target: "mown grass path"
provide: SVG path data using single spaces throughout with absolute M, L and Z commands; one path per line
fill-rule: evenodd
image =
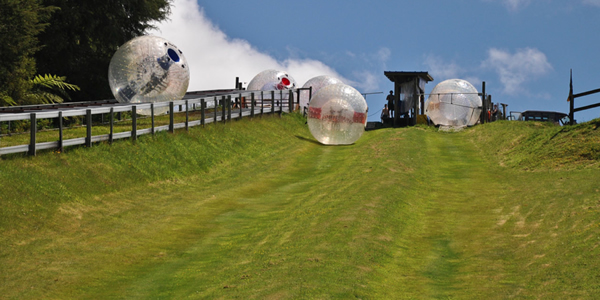
M 5 179 L 10 172 L 31 178 L 46 195 L 59 194 L 52 203 L 25 197 L 16 206 L 15 201 L 25 187 L 10 189 L 1 198 L 8 210 L 2 214 L 2 237 L 0 241 L 0 294 L 7 298 L 154 299 L 421 299 L 592 298 L 600 289 L 599 241 L 600 187 L 591 178 L 599 174 L 597 169 L 571 170 L 568 175 L 555 171 L 526 172 L 501 166 L 484 145 L 477 143 L 479 132 L 441 133 L 422 128 L 389 129 L 367 132 L 354 146 L 321 146 L 312 139 L 301 118 L 286 116 L 282 120 L 274 119 L 235 122 L 179 135 L 142 139 L 134 146 L 104 146 L 60 156 L 0 162 L 6 166 Z M 90 152 L 104 172 L 89 172 L 93 178 L 81 175 L 84 181 L 102 181 L 106 187 L 90 188 L 76 176 L 61 179 L 61 189 L 52 191 L 53 183 L 40 184 L 36 173 L 57 174 L 75 168 L 84 168 Z M 157 163 L 156 155 L 169 146 L 174 156 L 166 161 L 179 167 L 179 173 Z M 193 153 L 212 153 L 214 159 L 204 162 Z M 136 174 L 144 178 L 139 185 L 127 185 Z M 60 194 L 77 187 L 83 189 L 80 194 Z M 139 173 L 117 168 L 131 164 Z M 56 203 L 68 195 L 70 200 Z

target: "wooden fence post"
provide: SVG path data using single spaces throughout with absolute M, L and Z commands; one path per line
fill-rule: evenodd
M 487 118 L 488 114 L 487 111 L 487 107 L 485 89 L 486 84 L 484 80 L 482 83 L 482 115 L 480 121 L 481 124 L 483 124 L 487 122 Z
M 204 127 L 205 123 L 205 99 L 202 98 L 201 101 L 201 126 Z
M 170 101 L 169 104 L 170 117 L 169 130 L 170 133 L 174 133 L 174 105 L 173 101 Z
M 251 93 L 251 118 L 254 118 L 255 112 L 254 113 L 255 107 L 255 102 L 254 104 L 255 98 L 255 97 L 254 93 Z
M 261 91 L 261 109 L 260 113 L 261 119 L 264 113 L 264 93 L 265 92 Z
M 245 105 L 245 101 L 242 101 L 242 95 L 243 94 L 239 93 L 239 119 L 243 118 L 242 117 L 242 113 L 243 105 Z
M 58 151 L 60 152 L 64 152 L 63 145 L 63 122 L 62 111 L 59 111 L 58 115 L 59 121 L 59 132 Z
M 231 121 L 232 106 L 231 95 L 228 95 L 226 100 L 227 106 L 227 121 Z
M 275 113 L 275 91 L 271 91 L 271 103 L 272 101 L 271 110 L 271 114 Z
M 154 107 L 154 103 L 149 104 L 151 105 L 150 110 L 151 108 L 151 131 L 152 135 L 155 135 L 155 120 Z
M 92 133 L 92 118 L 91 109 L 87 109 L 86 112 L 86 134 L 87 132 L 86 139 L 86 147 L 91 147 L 92 145 L 91 141 Z
M 221 99 L 222 106 L 221 108 L 222 122 L 225 123 L 226 121 L 226 107 L 225 109 L 226 104 L 226 100 L 225 96 L 222 96 Z
M 186 115 L 185 128 L 187 132 L 189 129 L 189 100 L 185 100 L 186 111 Z
M 569 114 L 569 125 L 575 125 L 574 116 L 574 99 L 575 99 L 571 93 L 569 96 L 569 103 L 570 101 L 569 107 L 570 105 Z
M 289 90 L 289 97 L 288 101 L 289 109 L 289 113 L 292 113 L 293 111 L 294 95 L 293 91 L 291 90 Z
M 279 106 L 279 109 L 278 114 L 280 118 L 282 113 L 283 107 L 283 90 L 280 90 L 280 97 L 278 102 Z
M 36 140 L 37 126 L 37 122 L 36 113 L 31 113 L 30 116 L 30 134 L 29 155 L 31 156 L 35 156 L 36 154 Z
M 297 91 L 297 96 L 296 98 L 297 102 L 296 100 L 297 104 L 296 103 L 295 108 L 294 110 L 296 110 L 296 108 L 299 109 L 301 108 L 299 107 L 300 101 L 300 97 L 301 91 L 299 88 Z
M 131 107 L 132 121 L 132 127 L 131 136 L 133 141 L 135 142 L 137 139 L 137 108 L 135 105 Z
M 114 109 L 115 108 L 111 107 L 110 112 L 110 127 L 109 140 L 109 144 L 111 144 L 113 143 L 114 125 Z

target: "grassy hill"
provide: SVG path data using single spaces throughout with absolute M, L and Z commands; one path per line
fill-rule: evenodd
M 128 141 L 69 150 L 65 154 L 46 153 L 34 158 L 13 158 L 0 161 L 0 179 L 3 183 L 0 198 L 0 295 L 6 299 L 222 298 L 263 299 L 341 298 L 408 299 L 594 298 L 600 290 L 600 186 L 597 181 L 600 140 L 597 121 L 564 128 L 535 123 L 499 122 L 479 126 L 457 133 L 445 133 L 422 127 L 369 131 L 355 145 L 338 147 L 321 146 L 311 137 L 301 116 L 291 115 L 210 125 L 185 132 L 142 137 L 134 144 Z

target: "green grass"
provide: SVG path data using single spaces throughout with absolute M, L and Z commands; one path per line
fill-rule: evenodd
M 301 116 L 285 114 L 282 118 L 272 117 L 212 125 L 183 132 L 140 137 L 134 145 L 129 141 L 71 149 L 64 154 L 45 153 L 33 158 L 11 158 L 0 161 L 0 179 L 3 183 L 0 198 L 0 296 L 9 299 L 119 299 L 123 298 L 260 299 L 468 299 L 543 298 L 547 299 L 594 298 L 600 290 L 600 193 L 598 159 L 591 156 L 599 140 L 594 122 L 563 128 L 534 123 L 500 122 L 475 127 L 459 133 L 444 133 L 421 127 L 368 131 L 354 146 L 320 146 L 310 135 Z
M 26 145 L 30 143 L 30 132 L 28 128 L 18 132 L 0 136 L 0 147 L 7 147 L 21 145 Z M 86 137 L 87 129 L 82 120 L 72 122 L 69 126 L 65 126 L 63 133 L 63 139 L 69 139 Z M 38 128 L 36 135 L 36 142 L 38 143 L 59 141 L 59 132 L 57 128 L 45 129 Z M 130 113 L 122 113 L 128 115 L 121 120 L 118 120 L 115 113 L 113 129 L 114 133 L 124 132 L 132 130 L 132 122 Z M 103 123 L 98 120 L 94 120 L 92 131 L 92 136 L 110 134 L 109 118 L 106 114 Z M 152 127 L 152 121 L 150 117 L 139 115 L 137 121 L 137 130 L 139 130 Z M 155 116 L 155 127 L 169 125 L 170 121 L 170 116 L 166 114 Z M 188 121 L 201 120 L 201 111 L 190 111 L 188 115 Z M 179 112 L 174 114 L 174 123 L 185 123 L 185 113 Z M 214 118 L 214 109 L 207 109 L 205 113 L 206 118 Z M 46 123 L 50 124 L 51 120 L 45 118 Z M 218 111 L 218 115 L 221 116 L 221 111 Z M 235 110 L 232 114 L 236 114 Z

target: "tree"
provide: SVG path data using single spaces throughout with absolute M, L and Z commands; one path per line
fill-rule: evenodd
M 39 37 L 40 41 L 45 47 L 35 55 L 39 73 L 59 74 L 67 77 L 70 82 L 79 86 L 82 90 L 71 95 L 78 101 L 95 100 L 113 98 L 108 82 L 108 68 L 112 56 L 119 46 L 133 38 L 144 34 L 146 30 L 152 28 L 152 22 L 165 20 L 170 12 L 170 0 L 45 0 L 44 5 L 60 7 L 58 11 L 54 12 L 50 20 L 50 24 Z
M 0 106 L 9 105 L 16 105 L 32 87 L 31 79 L 36 72 L 36 65 L 33 56 L 36 51 L 40 49 L 38 42 L 37 36 L 44 28 L 47 24 L 45 22 L 54 8 L 52 7 L 45 7 L 41 5 L 41 0 L 0 0 L 0 36 L 3 40 L 0 44 L 0 52 L 2 56 L 0 60 Z

